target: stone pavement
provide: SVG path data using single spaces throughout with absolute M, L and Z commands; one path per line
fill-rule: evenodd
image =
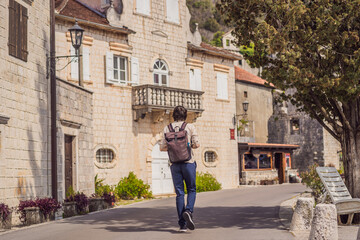
M 290 227 L 292 216 L 296 203 L 297 199 L 301 196 L 301 197 L 305 197 L 309 195 L 309 193 L 305 193 L 298 195 L 281 203 L 279 211 L 279 217 L 281 222 L 285 227 L 285 228 L 289 229 Z M 352 225 L 350 226 L 338 226 L 338 228 L 339 240 L 360 240 L 360 230 L 359 225 Z M 294 236 L 296 240 L 308 240 L 309 234 L 310 234 L 310 230 L 306 231 L 299 231 L 292 233 Z

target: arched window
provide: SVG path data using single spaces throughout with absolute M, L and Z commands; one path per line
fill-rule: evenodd
M 153 72 L 154 84 L 157 85 L 164 86 L 168 86 L 168 76 L 169 72 L 167 64 L 162 60 L 159 59 L 155 61 L 153 68 Z
M 96 161 L 99 163 L 112 163 L 115 157 L 114 151 L 108 148 L 101 148 L 96 151 Z

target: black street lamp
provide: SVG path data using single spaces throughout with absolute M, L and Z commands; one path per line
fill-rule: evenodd
M 249 102 L 245 100 L 242 104 L 243 105 L 244 115 L 246 115 L 247 109 L 248 111 L 249 103 Z
M 77 20 L 76 19 L 74 26 L 73 26 L 69 29 L 68 29 L 70 33 L 72 45 L 74 48 L 76 52 L 76 54 L 78 58 L 78 77 L 79 85 L 83 87 L 83 82 L 81 76 L 81 69 L 80 54 L 80 50 L 79 50 L 82 43 L 84 29 L 81 28 L 78 24 Z
M 77 20 L 76 20 L 74 25 L 70 28 L 68 29 L 70 33 L 72 45 L 76 51 L 76 55 L 60 56 L 50 56 L 50 58 L 47 54 L 47 79 L 51 73 L 51 72 L 55 72 L 55 66 L 50 66 L 51 59 L 70 58 L 77 57 L 78 59 L 78 67 L 79 85 L 83 87 L 83 83 L 81 77 L 80 58 L 81 57 L 79 48 L 80 49 L 82 42 L 84 29 L 81 28 L 78 24 Z
M 81 28 L 78 24 L 77 20 L 76 19 L 74 26 L 68 29 L 70 33 L 72 45 L 74 48 L 74 49 L 78 50 L 80 47 L 82 43 L 84 29 Z

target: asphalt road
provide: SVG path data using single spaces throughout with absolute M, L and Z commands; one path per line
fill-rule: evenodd
M 305 187 L 300 184 L 284 184 L 280 185 L 249 187 L 243 187 L 235 189 L 203 193 L 198 194 L 194 214 L 195 230 L 184 233 L 178 233 L 177 218 L 174 197 L 147 201 L 90 214 L 52 222 L 10 232 L 0 235 L 0 240 L 116 240 L 122 239 L 129 240 L 146 239 L 167 240 L 171 239 L 178 240 L 192 239 L 201 240 L 243 240 L 287 240 L 295 238 L 280 224 L 278 212 L 280 203 L 304 191 Z

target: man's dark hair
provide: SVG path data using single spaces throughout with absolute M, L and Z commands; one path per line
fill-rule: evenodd
M 175 121 L 185 121 L 187 117 L 187 110 L 182 106 L 176 106 L 174 109 L 173 114 L 174 115 L 172 115 Z

